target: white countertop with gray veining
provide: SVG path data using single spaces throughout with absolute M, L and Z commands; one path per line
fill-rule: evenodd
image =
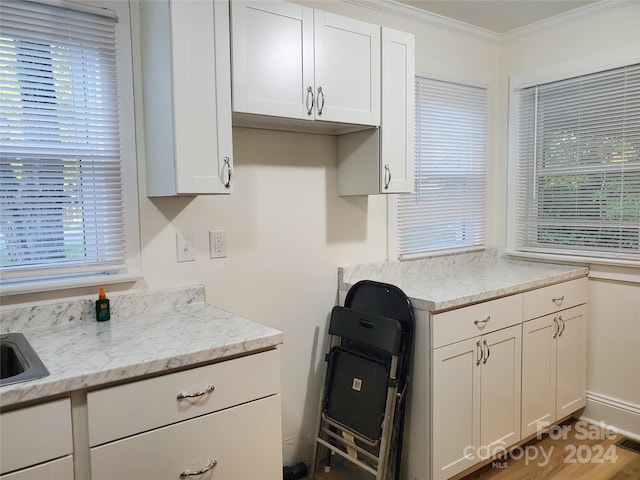
M 418 260 L 384 262 L 350 267 L 340 267 L 339 272 L 339 290 L 346 291 L 359 280 L 370 280 L 392 284 L 402 289 L 410 299 L 414 308 L 434 312 L 455 308 L 586 276 L 589 272 L 586 267 L 562 264 L 552 264 L 519 260 L 507 257 L 498 257 L 493 249 L 481 252 L 435 257 Z
M 2 332 L 19 331 L 24 334 L 51 374 L 45 378 L 0 387 L 0 407 L 53 396 L 76 390 L 191 366 L 274 347 L 282 342 L 284 336 L 280 331 L 257 323 L 204 303 L 204 295 L 201 287 L 181 289 L 177 299 L 166 291 L 124 296 L 112 300 L 112 320 L 98 323 L 92 313 L 93 300 L 73 303 L 81 311 L 72 313 L 67 309 L 56 306 L 48 309 L 50 314 L 57 313 L 47 327 L 43 328 L 41 316 L 48 310 L 45 306 L 26 311 L 2 310 Z

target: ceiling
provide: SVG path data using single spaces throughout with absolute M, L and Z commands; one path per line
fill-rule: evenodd
M 595 3 L 600 0 L 396 0 L 402 3 L 482 28 L 496 33 L 501 34 L 550 18 L 587 5 Z

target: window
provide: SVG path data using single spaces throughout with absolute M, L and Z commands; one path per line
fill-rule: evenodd
M 439 250 L 462 249 L 483 246 L 485 241 L 486 193 L 487 88 L 430 79 L 416 76 L 415 169 L 415 193 L 398 195 L 398 251 L 401 258 Z
M 45 280 L 67 285 L 103 282 L 105 276 L 126 274 L 136 270 L 137 236 L 137 198 L 135 194 L 135 153 L 132 147 L 132 110 L 130 106 L 121 106 L 120 98 L 131 98 L 132 82 L 130 72 L 120 73 L 117 53 L 123 52 L 122 41 L 118 42 L 116 13 L 90 6 L 80 11 L 43 4 L 3 0 L 0 10 L 0 207 L 0 264 L 3 293 Z M 133 178 L 126 182 L 124 177 L 132 173 Z M 93 282 L 87 282 L 88 276 L 95 277 Z M 136 203 L 132 210 L 131 196 Z
M 637 64 L 554 82 L 530 86 L 518 90 L 517 169 L 515 216 L 515 245 L 517 250 L 525 251 L 637 260 L 640 254 L 640 64 Z

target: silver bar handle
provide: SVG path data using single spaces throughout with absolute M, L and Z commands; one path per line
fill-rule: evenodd
M 560 330 L 558 335 L 560 338 L 563 334 L 565 330 L 566 326 L 564 320 L 563 321 L 561 314 L 558 318 L 561 326 L 561 330 Z
M 485 348 L 486 346 L 486 354 L 484 357 L 483 364 L 486 364 L 490 356 L 490 349 L 488 344 L 486 340 L 483 341 Z
M 312 86 L 308 86 L 307 88 L 305 101 L 305 105 L 307 109 L 307 113 L 310 117 L 312 115 L 315 99 Z M 309 99 L 311 100 L 310 105 L 309 104 Z
M 214 468 L 217 464 L 217 460 L 213 459 L 209 460 L 209 464 L 200 470 L 196 471 L 190 471 L 186 470 L 180 473 L 180 478 L 203 475 L 205 473 Z
M 557 306 L 561 306 L 565 298 L 565 296 L 563 295 L 559 297 L 553 297 L 552 300 Z
M 232 169 L 230 163 L 230 158 L 226 156 L 224 158 L 223 171 L 226 166 L 228 173 L 227 181 L 224 183 L 225 189 L 229 189 L 231 185 L 232 173 Z
M 476 344 L 476 345 L 478 349 L 478 358 L 476 362 L 477 367 L 482 362 L 484 354 L 480 340 L 478 340 Z
M 189 398 L 194 398 L 203 396 L 208 394 L 214 391 L 215 387 L 214 385 L 209 385 L 203 390 L 199 391 L 195 393 L 185 393 L 181 392 L 176 396 L 177 400 L 181 400 Z
M 318 87 L 318 93 L 317 93 L 319 105 L 318 111 L 318 115 L 322 115 L 325 103 L 325 96 L 322 87 Z
M 476 326 L 483 327 L 489 322 L 491 318 L 490 315 L 487 315 L 483 318 L 474 320 L 474 323 Z
M 555 329 L 553 337 L 554 339 L 557 338 L 558 335 L 560 330 L 560 325 L 559 325 L 557 317 L 554 317 L 553 320 L 555 325 Z
M 385 164 L 384 169 L 385 173 L 384 174 L 384 180 L 385 178 L 384 185 L 384 189 L 386 190 L 389 188 L 392 177 L 390 168 L 388 164 Z

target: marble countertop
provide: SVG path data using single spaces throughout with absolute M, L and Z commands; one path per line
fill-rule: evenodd
M 586 276 L 589 272 L 586 267 L 562 264 L 550 264 L 496 256 L 495 251 L 484 251 L 471 254 L 451 255 L 418 260 L 386 262 L 350 267 L 340 267 L 339 272 L 339 290 L 346 291 L 359 280 L 372 280 L 392 284 L 402 289 L 410 299 L 414 308 L 434 312 L 441 311 L 476 303 Z
M 4 407 L 14 404 L 49 397 L 112 382 L 134 378 L 275 347 L 283 341 L 282 332 L 241 317 L 199 301 L 192 301 L 187 303 L 147 309 L 143 306 L 154 302 L 141 302 L 135 310 L 112 309 L 112 320 L 98 323 L 93 318 L 69 323 L 56 322 L 48 328 L 21 329 L 51 374 L 45 378 L 0 387 L 0 405 Z

